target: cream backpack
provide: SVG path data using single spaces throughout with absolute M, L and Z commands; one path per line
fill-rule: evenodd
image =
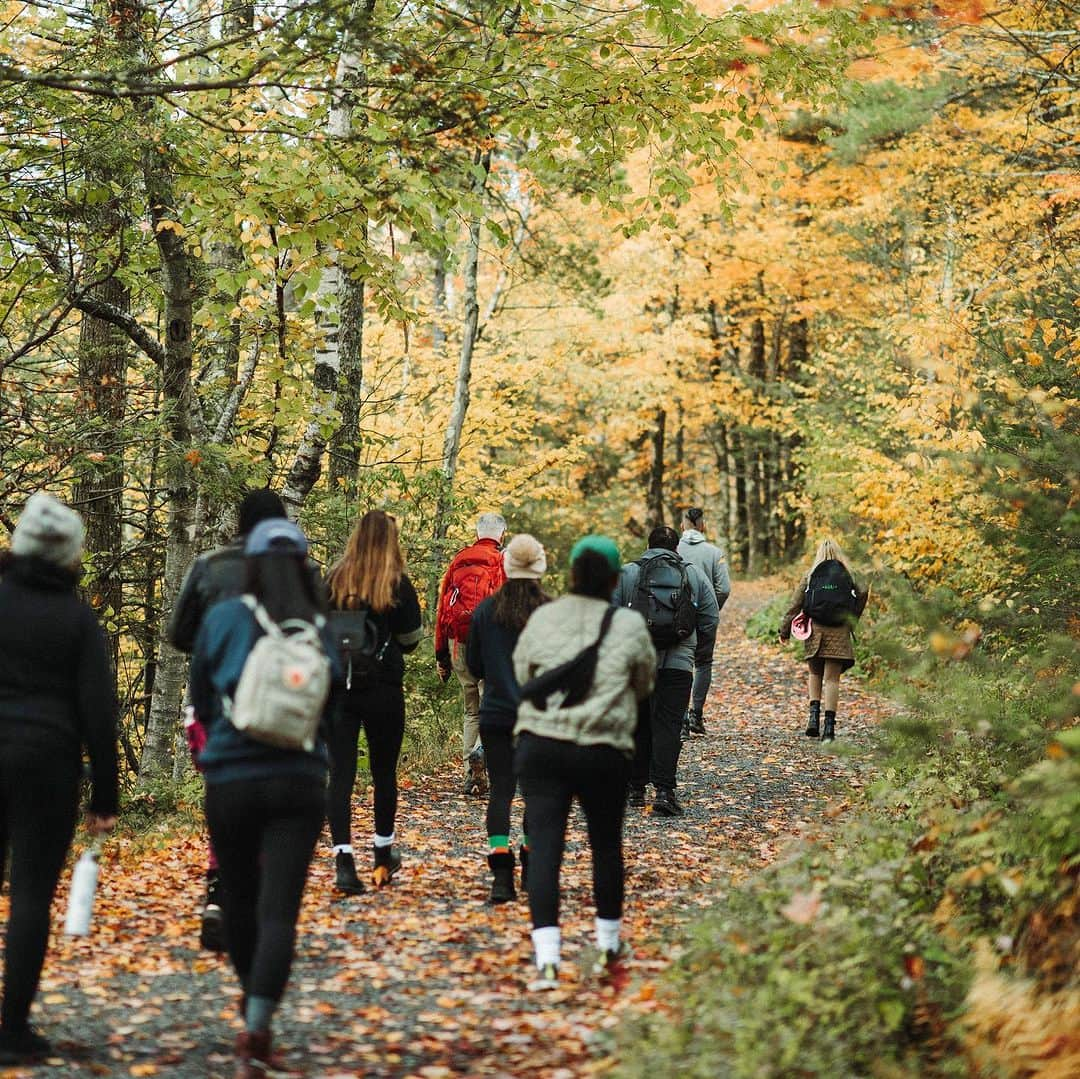
M 226 699 L 226 714 L 234 726 L 256 741 L 283 749 L 312 751 L 330 688 L 330 665 L 319 630 L 326 621 L 317 614 L 315 624 L 295 618 L 277 624 L 252 595 L 243 595 L 242 600 L 265 633 L 254 644 L 246 660 L 232 700 Z

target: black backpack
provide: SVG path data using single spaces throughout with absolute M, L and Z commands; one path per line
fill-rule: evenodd
M 803 603 L 803 611 L 811 620 L 824 626 L 840 626 L 848 624 L 855 614 L 857 597 L 854 581 L 843 563 L 834 559 L 827 559 L 814 568 L 808 580 Z
M 362 606 L 355 609 L 331 611 L 328 616 L 328 624 L 337 643 L 343 664 L 346 670 L 346 689 L 371 687 L 377 680 L 383 658 L 389 643 L 389 635 L 380 645 L 380 635 L 378 622 L 369 608 Z
M 696 625 L 696 613 L 686 563 L 674 553 L 665 552 L 638 561 L 639 572 L 637 582 L 628 606 L 644 616 L 655 647 L 662 650 L 677 645 L 694 633 Z

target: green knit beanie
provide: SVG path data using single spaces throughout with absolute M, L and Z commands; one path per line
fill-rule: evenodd
M 620 572 L 622 564 L 618 548 L 614 541 L 607 536 L 599 535 L 590 535 L 582 538 L 575 544 L 570 553 L 570 560 L 571 566 L 584 551 L 596 552 L 606 559 L 613 572 Z

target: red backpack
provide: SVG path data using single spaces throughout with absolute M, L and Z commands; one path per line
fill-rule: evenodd
M 439 618 L 448 638 L 461 642 L 467 640 L 473 612 L 481 601 L 499 589 L 505 580 L 501 554 L 496 548 L 489 551 L 482 548 L 479 553 L 469 549 L 459 554 L 449 574 L 440 603 Z

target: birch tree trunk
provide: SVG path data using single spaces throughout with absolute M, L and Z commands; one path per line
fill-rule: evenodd
M 355 384 L 356 392 L 349 406 L 358 409 L 362 374 L 361 350 L 363 326 L 364 285 L 341 267 L 337 248 L 332 244 L 327 247 L 328 263 L 324 270 L 316 298 L 318 321 L 326 328 L 322 342 L 316 350 L 312 383 L 313 393 L 308 419 L 281 494 L 289 518 L 295 519 L 320 476 L 332 414 L 338 409 L 343 367 L 343 346 L 350 353 L 346 364 L 350 387 Z M 361 50 L 374 0 L 363 0 L 353 5 L 350 22 L 354 29 L 346 39 L 338 62 L 327 127 L 329 139 L 345 143 L 353 136 L 353 110 L 358 94 L 367 83 Z
M 187 455 L 191 445 L 192 419 L 192 326 L 194 299 L 190 258 L 184 239 L 168 225 L 179 218 L 168 154 L 161 151 L 161 136 L 147 140 L 142 156 L 143 175 L 161 263 L 160 274 L 164 303 L 165 342 L 162 375 L 162 408 L 169 440 L 165 465 L 165 492 L 168 511 L 161 616 L 157 632 L 157 659 L 150 710 L 139 770 L 139 783 L 171 775 L 176 731 L 186 672 L 186 657 L 169 644 L 164 630 L 185 572 L 195 551 L 194 535 L 195 481 Z
M 482 218 L 479 209 L 470 220 L 463 273 L 464 281 L 462 338 L 452 404 L 443 444 L 442 467 L 443 486 L 436 511 L 434 534 L 436 548 L 445 537 L 449 526 L 449 514 L 461 443 L 462 433 L 470 399 L 471 366 L 479 320 L 478 289 L 478 272 Z M 479 200 L 483 195 L 491 165 L 491 151 L 477 152 L 473 163 L 479 166 L 479 172 L 474 175 L 474 192 Z

